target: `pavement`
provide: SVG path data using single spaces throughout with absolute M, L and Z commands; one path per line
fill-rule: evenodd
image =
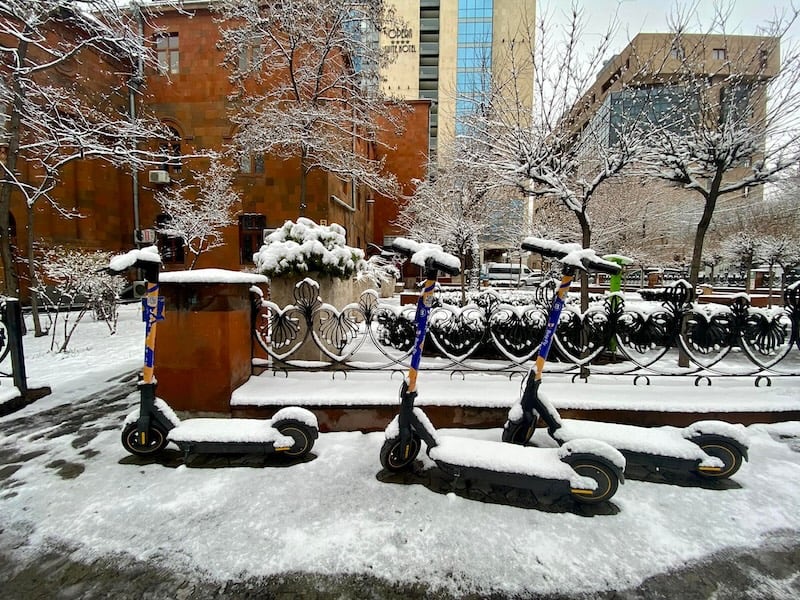
M 200 599 L 207 598 L 246 599 L 291 599 L 330 600 L 344 598 L 396 599 L 421 598 L 448 600 L 456 597 L 421 583 L 404 585 L 361 574 L 332 576 L 295 572 L 267 577 L 254 577 L 225 581 L 211 580 L 196 572 L 175 572 L 155 563 L 137 561 L 128 556 L 105 555 L 84 563 L 73 558 L 76 549 L 61 542 L 44 548 L 29 545 L 30 532 L 0 519 L 0 579 L 3 599 L 100 599 Z M 534 597 L 554 600 L 623 600 L 668 598 L 725 600 L 734 599 L 768 600 L 800 597 L 800 535 L 795 531 L 778 531 L 756 550 L 728 549 L 699 562 L 649 578 L 636 588 L 574 595 L 568 593 Z M 99 431 L 119 428 L 119 417 L 129 408 L 134 376 L 130 374 L 110 382 L 106 390 L 80 402 L 5 421 L 2 426 L 6 434 L 25 431 L 27 437 L 57 437 L 69 435 L 72 445 L 78 450 Z M 430 487 L 472 496 L 484 494 L 487 501 L 525 504 L 525 499 L 512 499 L 509 491 L 464 489 L 432 470 L 404 475 L 410 484 L 422 483 Z M 24 456 L 11 443 L 0 443 L 0 498 L 16 493 L 13 475 L 20 465 L 42 454 Z M 66 463 L 53 460 L 46 465 L 65 478 L 77 477 L 86 466 L 79 461 Z M 493 599 L 518 598 L 498 594 L 482 595 L 459 596 L 468 599 Z M 91 449 L 81 455 L 83 460 L 92 460 Z

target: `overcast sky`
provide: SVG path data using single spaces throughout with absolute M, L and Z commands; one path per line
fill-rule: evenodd
M 619 31 L 616 40 L 610 49 L 615 53 L 620 51 L 634 35 L 640 32 L 665 32 L 669 31 L 668 16 L 676 5 L 675 0 L 577 0 L 587 19 L 587 33 L 599 34 L 606 31 L 612 14 L 618 10 Z M 731 16 L 726 28 L 727 33 L 736 34 L 757 34 L 757 28 L 774 19 L 776 12 L 790 14 L 792 3 L 800 9 L 800 0 L 740 0 L 726 3 L 733 6 Z M 696 6 L 696 13 L 700 21 L 694 26 L 697 32 L 706 31 L 711 23 L 714 13 L 715 0 L 682 0 L 680 6 Z M 546 14 L 551 14 L 555 17 L 561 17 L 565 11 L 569 11 L 572 4 L 571 0 L 538 0 L 537 17 Z M 800 40 L 800 23 L 795 23 L 789 35 L 795 41 Z

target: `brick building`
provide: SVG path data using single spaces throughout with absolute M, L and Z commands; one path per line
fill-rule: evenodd
M 163 164 L 145 172 L 131 173 L 88 160 L 78 161 L 64 170 L 62 181 L 52 195 L 65 207 L 80 213 L 84 218 L 66 219 L 51 207 L 43 205 L 37 209 L 35 235 L 38 242 L 49 247 L 57 245 L 123 251 L 133 246 L 135 230 L 148 239 L 152 229 L 166 220 L 153 194 L 209 164 L 207 159 L 186 158 L 203 150 L 223 151 L 229 145 L 236 131 L 229 117 L 231 86 L 228 70 L 222 65 L 223 53 L 217 46 L 220 36 L 215 18 L 205 2 L 190 5 L 191 13 L 163 10 L 144 19 L 144 38 L 155 43 L 162 69 L 144 72 L 144 84 L 137 109 L 151 111 L 172 130 L 173 139 L 150 142 L 161 146 L 168 157 Z M 237 224 L 224 231 L 225 245 L 202 255 L 197 267 L 246 268 L 252 264 L 252 254 L 260 247 L 264 232 L 299 216 L 300 159 L 283 160 L 267 155 L 240 156 L 235 186 L 242 198 Z M 338 223 L 346 229 L 349 244 L 364 249 L 372 242 L 382 243 L 396 212 L 394 198 L 377 197 L 368 190 L 316 169 L 308 173 L 306 216 L 320 223 Z M 392 150 L 381 149 L 378 143 L 362 150 L 380 158 L 385 153 L 386 168 L 397 176 L 403 194 L 411 193 L 411 179 L 425 177 L 430 104 L 429 100 L 409 101 L 410 110 L 404 112 L 405 132 L 386 141 Z M 169 270 L 185 268 L 191 258 L 182 256 L 179 243 L 159 235 L 159 242 Z M 21 247 L 27 242 L 24 227 L 25 212 L 22 197 L 12 197 L 11 213 L 15 221 L 16 244 Z M 102 80 L 92 76 L 98 71 L 92 55 L 86 53 L 76 65 L 87 81 L 102 86 Z M 123 107 L 129 99 L 122 97 L 118 99 Z M 116 72 L 131 72 L 122 67 Z

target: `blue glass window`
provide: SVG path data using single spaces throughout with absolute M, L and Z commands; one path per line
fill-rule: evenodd
M 493 0 L 459 0 L 458 17 L 457 78 L 456 133 L 463 132 L 463 117 L 480 105 L 488 90 L 488 80 L 485 76 L 491 69 L 492 27 Z

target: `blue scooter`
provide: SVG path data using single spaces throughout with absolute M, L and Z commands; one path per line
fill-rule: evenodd
M 599 503 L 612 499 L 624 477 L 625 460 L 622 454 L 604 442 L 588 439 L 575 439 L 556 448 L 527 447 L 439 434 L 422 409 L 414 406 L 417 395 L 417 380 L 434 292 L 439 271 L 456 276 L 460 271 L 460 259 L 444 252 L 440 246 L 419 243 L 399 237 L 392 244 L 392 251 L 424 269 L 426 281 L 419 295 L 415 316 L 416 337 L 408 374 L 401 385 L 399 413 L 386 428 L 385 441 L 380 452 L 381 465 L 387 470 L 395 472 L 409 469 L 420 451 L 422 442 L 426 443 L 427 453 L 440 469 L 451 476 L 529 490 L 546 495 L 570 495 L 579 503 Z
M 621 424 L 562 419 L 555 408 L 539 391 L 544 365 L 547 358 L 564 304 L 565 297 L 577 268 L 583 268 L 614 275 L 622 268 L 615 263 L 603 260 L 592 249 L 583 249 L 575 244 L 565 244 L 537 238 L 525 238 L 521 248 L 560 261 L 563 267 L 560 286 L 549 313 L 547 329 L 538 351 L 534 372 L 529 375 L 519 402 L 512 406 L 503 430 L 502 441 L 524 446 L 530 442 L 539 418 L 543 420 L 551 437 L 559 444 L 564 444 L 575 438 L 589 437 L 605 441 L 620 451 L 625 456 L 628 467 L 637 467 L 651 473 L 668 472 L 691 473 L 708 479 L 726 479 L 736 473 L 748 456 L 748 442 L 744 427 L 716 420 L 699 421 L 682 429 L 649 428 Z
M 196 418 L 181 420 L 164 400 L 156 396 L 156 380 L 154 376 L 155 347 L 157 323 L 164 318 L 164 300 L 159 295 L 159 273 L 161 262 L 157 249 L 153 247 L 132 251 L 112 259 L 109 266 L 109 272 L 120 274 L 131 268 L 143 270 L 147 292 L 143 300 L 143 319 L 145 323 L 145 342 L 144 365 L 139 384 L 140 398 L 139 408 L 128 415 L 124 423 L 121 438 L 123 447 L 131 454 L 146 457 L 158 454 L 171 442 L 177 445 L 184 453 L 185 460 L 191 454 L 235 453 L 240 454 L 269 454 L 276 453 L 295 458 L 304 457 L 310 452 L 318 435 L 318 423 L 315 415 L 306 409 L 295 407 L 287 407 L 280 410 L 270 419 L 212 418 Z

